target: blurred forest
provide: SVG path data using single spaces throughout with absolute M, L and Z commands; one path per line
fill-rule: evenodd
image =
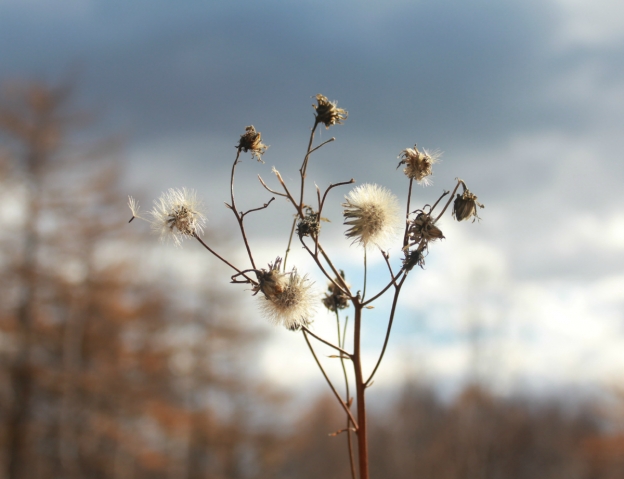
M 60 478 L 152 479 L 350 478 L 345 435 L 328 436 L 343 427 L 345 419 L 333 397 L 320 396 L 308 410 L 301 408 L 249 370 L 248 363 L 262 345 L 263 336 L 249 326 L 231 304 L 237 304 L 221 281 L 192 291 L 141 271 L 146 266 L 132 255 L 154 238 L 138 239 L 126 225 L 130 215 L 119 187 L 122 171 L 110 139 L 86 145 L 80 140 L 91 119 L 71 105 L 71 87 L 18 82 L 4 88 L 0 106 L 0 479 Z M 496 479 L 612 479 L 624 477 L 624 395 L 607 410 L 602 403 L 569 407 L 562 402 L 497 397 L 477 385 L 471 385 L 451 400 L 442 401 L 428 387 L 407 383 L 388 402 L 373 409 L 370 430 L 372 476 L 377 478 Z M 298 419 L 284 417 L 284 407 L 299 411 Z

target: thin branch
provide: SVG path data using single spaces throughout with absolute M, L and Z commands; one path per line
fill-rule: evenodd
M 347 405 L 340 396 L 331 382 L 320 362 L 308 338 L 305 330 L 302 330 L 303 335 L 310 350 L 318 366 L 326 380 L 330 388 L 341 405 L 347 414 L 355 428 L 358 429 L 357 421 L 356 421 Z
M 391 331 L 395 313 L 401 288 L 405 281 L 406 277 L 404 276 L 395 290 L 389 321 L 385 338 L 381 353 L 375 366 L 368 379 L 365 381 L 364 386 L 367 387 L 369 386 L 384 356 L 388 343 Z
M 268 191 L 273 194 L 287 198 L 289 197 L 286 194 L 275 191 L 268 187 L 261 177 L 262 176 L 258 175 L 258 178 L 264 188 Z
M 302 204 L 297 203 L 294 198 L 290 192 L 281 175 L 278 170 L 274 170 L 274 174 L 275 173 L 287 196 L 287 197 L 296 209 L 300 217 L 304 219 L 303 208 Z
M 366 294 L 367 280 L 367 251 L 365 247 L 364 249 L 364 280 L 363 287 L 362 300 L 363 302 Z
M 328 140 L 320 144 L 314 148 L 309 151 L 308 155 L 314 152 L 319 149 L 323 146 L 327 144 L 336 140 L 336 139 L 337 138 L 333 137 Z
M 254 283 L 256 282 L 247 276 L 246 276 L 245 272 L 240 270 L 222 257 L 211 248 L 196 234 L 192 235 L 210 252 L 216 257 L 233 269 L 240 275 L 242 275 L 250 281 L 250 282 Z
M 295 230 L 297 222 L 298 217 L 296 216 L 295 216 L 291 230 L 288 243 L 287 248 L 285 252 L 283 264 L 283 271 L 286 271 L 286 264 L 289 252 L 290 252 L 291 248 L 292 240 Z
M 322 210 L 327 196 L 330 190 L 336 187 L 355 183 L 355 180 L 352 178 L 351 180 L 337 183 L 329 185 L 324 194 L 323 197 L 322 201 L 320 202 L 319 211 L 319 216 Z
M 395 278 L 394 283 L 392 282 L 388 283 L 380 292 L 362 304 L 364 306 L 371 304 L 373 302 L 385 293 L 390 287 L 390 286 L 395 285 L 395 287 L 397 287 L 395 283 L 398 280 L 403 276 L 402 282 L 405 277 L 405 271 L 403 268 Z M 402 283 L 399 283 L 399 287 L 400 285 Z
M 413 178 L 410 178 L 410 181 L 408 191 L 407 206 L 406 211 L 405 226 L 403 242 L 403 249 L 405 249 L 409 241 L 409 237 L 408 233 L 409 229 L 409 221 L 410 209 L 411 197 L 413 186 Z
M 303 246 L 313 259 L 319 268 L 330 282 L 337 288 L 342 292 L 352 298 L 351 294 L 350 294 L 349 290 L 345 290 L 343 286 L 337 283 L 333 276 L 330 275 L 326 270 L 318 257 L 318 254 L 314 254 L 314 253 L 307 245 L 304 241 L 302 237 L 299 238 Z M 341 281 L 343 283 L 342 277 L 339 274 L 338 277 Z
M 302 165 L 299 171 L 303 181 L 305 178 L 310 154 L 312 151 L 312 145 L 314 138 L 315 132 L 318 125 L 319 124 L 318 119 L 316 119 L 312 129 L 306 154 L 302 163 Z M 303 202 L 303 195 L 302 200 Z
M 304 325 L 301 325 L 302 329 L 309 334 L 319 341 L 325 344 L 338 351 L 346 356 L 350 359 L 353 355 L 340 347 L 335 345 L 328 341 L 320 337 L 314 333 L 308 328 Z
M 252 212 L 259 211 L 267 208 L 271 203 L 271 202 L 275 200 L 275 197 L 272 197 L 269 201 L 262 206 L 254 209 L 252 209 L 242 213 L 241 215 L 241 219 L 245 217 L 244 216 Z
M 430 211 L 430 212 L 434 210 L 435 208 L 444 197 L 449 194 L 449 191 L 445 191 L 444 189 L 443 193 L 434 204 L 431 208 Z
M 327 263 L 330 267 L 338 280 L 342 284 L 339 288 L 340 290 L 349 296 L 352 301 L 355 297 L 351 293 L 349 288 L 342 276 L 336 268 L 322 247 L 319 242 L 318 249 Z
M 356 471 L 353 450 L 351 432 L 351 422 L 349 417 L 347 417 L 347 423 L 346 427 L 348 444 L 349 459 L 352 479 L 356 479 Z M 348 377 L 344 360 L 341 356 L 341 363 L 345 384 L 346 401 L 348 406 L 350 404 L 350 391 Z M 337 333 L 338 344 L 344 348 L 344 335 L 341 339 L 341 332 L 339 314 L 338 309 L 336 309 Z M 348 321 L 348 316 L 345 322 L 345 327 L 344 334 L 346 334 L 346 325 Z
M 433 222 L 435 224 L 442 216 L 450 204 L 456 192 L 460 185 L 464 182 L 460 179 L 458 179 L 458 182 L 443 210 L 442 211 L 436 218 Z
M 236 207 L 235 201 L 234 188 L 234 182 L 235 170 L 238 163 L 241 151 L 241 148 L 238 148 L 236 157 L 232 167 L 231 178 L 231 203 L 230 208 L 234 213 L 237 220 L 252 267 L 256 269 L 255 263 L 246 235 L 243 223 L 243 216 L 240 215 Z
M 308 146 L 307 151 L 300 169 L 301 182 L 300 195 L 299 206 L 298 211 L 302 219 L 304 217 L 302 208 L 304 196 L 305 181 L 309 157 L 312 151 L 312 144 L 314 139 L 315 131 L 319 122 L 316 118 L 315 121 L 313 128 L 312 128 Z
M 389 256 L 387 253 L 380 249 L 380 251 L 388 267 L 390 275 L 392 280 L 392 284 L 396 287 L 397 286 L 396 279 L 392 270 L 391 264 L 390 264 L 389 260 Z

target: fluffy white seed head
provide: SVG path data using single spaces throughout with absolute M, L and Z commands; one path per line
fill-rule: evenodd
M 345 235 L 353 239 L 353 243 L 358 243 L 365 247 L 375 245 L 381 248 L 386 247 L 395 236 L 402 224 L 399 204 L 397 198 L 386 188 L 373 184 L 364 184 L 355 188 L 345 197 L 346 201 L 343 205 L 344 209 L 343 215 L 345 219 L 344 224 L 350 226 Z
M 196 192 L 191 189 L 182 188 L 181 190 L 171 188 L 161 195 L 160 198 L 154 201 L 154 206 L 150 213 L 152 217 L 151 225 L 154 232 L 160 235 L 162 241 L 166 242 L 171 239 L 178 247 L 184 238 L 188 238 L 202 233 L 206 218 L 203 212 L 203 205 L 197 198 Z
M 302 325 L 309 326 L 319 300 L 312 288 L 313 285 L 306 276 L 299 276 L 295 268 L 291 272 L 285 273 L 270 271 L 270 275 L 265 284 L 261 284 L 260 289 L 264 294 L 259 297 L 261 311 L 265 317 L 275 324 L 281 325 L 291 330 L 298 330 Z

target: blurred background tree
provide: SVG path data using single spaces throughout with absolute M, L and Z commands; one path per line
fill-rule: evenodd
M 276 396 L 265 390 L 245 372 L 235 351 L 242 347 L 250 354 L 262 335 L 242 323 L 226 292 L 211 290 L 180 291 L 163 281 L 149 280 L 130 254 L 119 254 L 119 241 L 138 251 L 142 246 L 130 243 L 124 195 L 119 191 L 120 171 L 114 143 L 108 141 L 82 146 L 76 133 L 89 119 L 70 104 L 71 87 L 26 83 L 7 87 L 0 105 L 3 167 L 0 188 L 2 198 L 0 331 L 2 451 L 3 477 L 14 479 L 41 477 L 205 477 L 208 472 L 215 477 L 241 477 L 243 466 L 262 472 L 267 441 L 256 438 L 252 418 Z

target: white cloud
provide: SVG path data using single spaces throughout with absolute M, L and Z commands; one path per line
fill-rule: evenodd
M 565 47 L 578 45 L 601 46 L 624 39 L 624 3 L 617 0 L 555 0 L 555 5 L 559 8 L 562 15 L 563 24 L 557 36 L 558 43 Z

